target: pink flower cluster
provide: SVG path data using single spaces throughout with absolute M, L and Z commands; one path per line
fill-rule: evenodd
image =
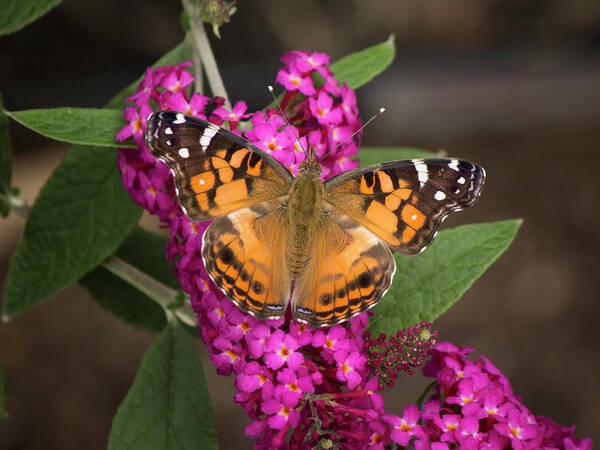
M 592 441 L 588 439 L 577 440 L 575 436 L 575 426 L 562 427 L 546 417 L 533 415 L 522 403 L 519 397 L 515 395 L 507 378 L 484 356 L 475 361 L 466 358 L 473 348 L 460 348 L 448 343 L 441 343 L 436 345 L 431 358 L 424 368 L 424 374 L 436 378 L 433 394 L 420 411 L 415 404 L 407 406 L 402 417 L 388 415 L 383 419 L 392 426 L 391 439 L 399 445 L 406 447 L 411 440 L 415 450 L 482 449 L 549 449 L 588 450 L 592 448 Z
M 422 413 L 413 405 L 407 406 L 402 417 L 385 414 L 383 398 L 375 391 L 393 383 L 399 371 L 412 372 L 411 367 L 418 367 L 435 343 L 437 335 L 426 322 L 416 325 L 389 338 L 383 335 L 373 340 L 367 332 L 368 314 L 359 315 L 345 324 L 322 330 L 315 330 L 293 320 L 289 314 L 284 319 L 261 321 L 241 312 L 209 280 L 201 259 L 202 234 L 209 224 L 191 222 L 180 209 L 175 198 L 171 174 L 164 164 L 154 159 L 145 147 L 143 137 L 146 118 L 155 110 L 171 109 L 205 119 L 242 135 L 240 120 L 252 124 L 243 136 L 275 157 L 294 173 L 305 156 L 303 148 L 312 147 L 321 163 L 324 179 L 357 166 L 358 162 L 350 158 L 358 152 L 360 132 L 352 136 L 361 126 L 354 91 L 337 83 L 330 70 L 328 57 L 322 53 L 291 52 L 282 57 L 283 66 L 276 79 L 285 89 L 279 108 L 248 114 L 244 102 L 237 102 L 230 111 L 224 107 L 223 99 L 188 93 L 188 87 L 194 79 L 186 69 L 191 63 L 148 70 L 124 112 L 128 124 L 115 136 L 120 142 L 131 136 L 139 148 L 119 150 L 118 164 L 124 186 L 137 204 L 158 217 L 171 230 L 166 255 L 172 262 L 183 290 L 189 294 L 192 306 L 197 315 L 200 333 L 218 373 L 235 376 L 236 400 L 252 420 L 245 430 L 247 435 L 256 438 L 256 448 L 383 448 L 393 442 L 405 447 L 412 439 L 415 448 L 454 448 L 467 442 L 484 449 L 515 442 L 527 445 L 532 440 L 530 426 L 556 430 L 548 419 L 532 416 L 521 407 L 510 408 L 503 405 L 514 399 L 508 383 L 486 359 L 483 364 L 467 362 L 465 351 L 446 344 L 437 347 L 435 360 L 428 367 L 428 373 L 437 377 L 436 398 L 427 402 Z M 585 440 L 576 442 L 571 429 L 559 429 L 565 436 L 564 448 L 586 448 Z M 487 409 L 494 407 L 500 411 L 491 416 Z M 285 113 L 287 122 L 281 117 L 280 108 Z
M 305 155 L 302 149 L 310 145 L 320 159 L 324 178 L 358 166 L 358 161 L 350 159 L 358 150 L 360 132 L 352 136 L 361 126 L 354 92 L 346 86 L 339 87 L 330 70 L 328 56 L 318 53 L 292 52 L 282 58 L 284 65 L 276 79 L 287 88 L 279 108 L 286 114 L 288 123 L 282 118 L 278 108 L 247 115 L 245 103 L 239 102 L 229 111 L 224 108 L 222 98 L 211 99 L 196 93 L 188 96 L 186 88 L 194 79 L 185 69 L 190 63 L 148 70 L 136 93 L 128 99 L 134 105 L 125 108 L 125 118 L 129 122 L 116 136 L 121 141 L 132 136 L 139 149 L 120 149 L 118 163 L 124 185 L 136 203 L 157 216 L 170 228 L 171 235 L 166 254 L 173 263 L 182 287 L 189 295 L 198 319 L 201 335 L 211 354 L 211 360 L 221 375 L 236 375 L 236 399 L 252 419 L 245 432 L 258 439 L 256 445 L 266 447 L 283 445 L 290 427 L 295 430 L 289 440 L 292 446 L 307 442 L 316 443 L 326 435 L 338 442 L 367 443 L 375 432 L 368 417 L 380 417 L 384 414 L 382 398 L 374 392 L 378 380 L 371 377 L 362 337 L 367 325 L 367 314 L 352 319 L 346 326 L 339 325 L 325 330 L 313 330 L 288 318 L 275 321 L 260 321 L 239 311 L 210 281 L 204 269 L 200 255 L 202 235 L 208 224 L 190 222 L 175 201 L 171 174 L 163 164 L 152 157 L 144 146 L 143 137 L 146 117 L 154 110 L 168 109 L 180 111 L 221 125 L 226 123 L 237 134 L 240 120 L 249 119 L 252 126 L 243 136 L 274 156 L 294 173 Z M 324 82 L 318 87 L 314 85 L 311 76 L 318 71 Z

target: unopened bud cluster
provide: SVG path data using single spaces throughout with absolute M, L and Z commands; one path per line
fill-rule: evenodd
M 414 368 L 421 366 L 426 357 L 437 342 L 438 332 L 431 330 L 431 324 L 424 321 L 406 329 L 398 331 L 395 336 L 388 336 L 383 332 L 376 338 L 372 338 L 369 332 L 365 332 L 365 345 L 370 365 L 374 370 L 379 382 L 378 390 L 382 390 L 386 385 L 392 387 L 400 371 L 412 374 Z

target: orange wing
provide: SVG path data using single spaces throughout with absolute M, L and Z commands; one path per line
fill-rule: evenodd
M 393 249 L 406 254 L 416 254 L 422 251 L 433 239 L 441 223 L 449 213 L 468 207 L 476 201 L 481 191 L 485 177 L 484 169 L 466 160 L 446 159 L 424 159 L 388 162 L 342 173 L 325 182 L 326 197 L 325 201 L 335 209 L 342 212 L 370 230 L 390 245 Z
M 203 237 L 202 255 L 206 269 L 214 283 L 243 311 L 262 319 L 280 318 L 284 315 L 290 293 L 291 281 L 284 254 L 286 217 L 275 202 L 268 202 L 263 204 L 242 209 L 215 220 L 207 229 Z
M 166 164 L 172 172 L 179 202 L 186 215 L 193 221 L 206 221 L 239 209 L 283 196 L 288 193 L 293 177 L 285 167 L 271 156 L 236 135 L 213 124 L 193 117 L 171 111 L 162 111 L 149 116 L 145 133 L 146 143 L 151 153 Z
M 294 318 L 313 327 L 331 326 L 344 321 L 367 310 L 376 304 L 389 288 L 395 271 L 395 261 L 389 248 L 380 238 L 348 217 L 327 208 L 312 244 L 312 257 L 306 269 L 296 281 L 292 301 L 292 313 Z

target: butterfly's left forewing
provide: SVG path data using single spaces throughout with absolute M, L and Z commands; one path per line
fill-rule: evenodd
M 174 175 L 174 182 L 179 202 L 187 216 L 194 221 L 206 221 L 243 208 L 287 195 L 293 178 L 289 171 L 279 162 L 255 146 L 245 141 L 238 136 L 211 123 L 173 111 L 162 111 L 149 116 L 145 135 L 147 147 L 154 156 L 165 163 Z
M 328 180 L 325 184 L 325 201 L 335 209 L 345 214 L 384 240 L 391 248 L 406 254 L 416 254 L 422 251 L 433 239 L 441 223 L 449 213 L 463 209 L 473 204 L 480 194 L 485 178 L 485 172 L 481 167 L 469 161 L 453 159 L 423 159 L 387 162 L 343 173 Z

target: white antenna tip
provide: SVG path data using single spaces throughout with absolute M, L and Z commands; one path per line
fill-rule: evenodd
M 380 114 L 386 111 L 386 108 L 382 107 L 379 109 L 379 112 Z
M 272 93 L 274 90 L 273 86 L 269 85 L 268 86 L 268 90 Z

